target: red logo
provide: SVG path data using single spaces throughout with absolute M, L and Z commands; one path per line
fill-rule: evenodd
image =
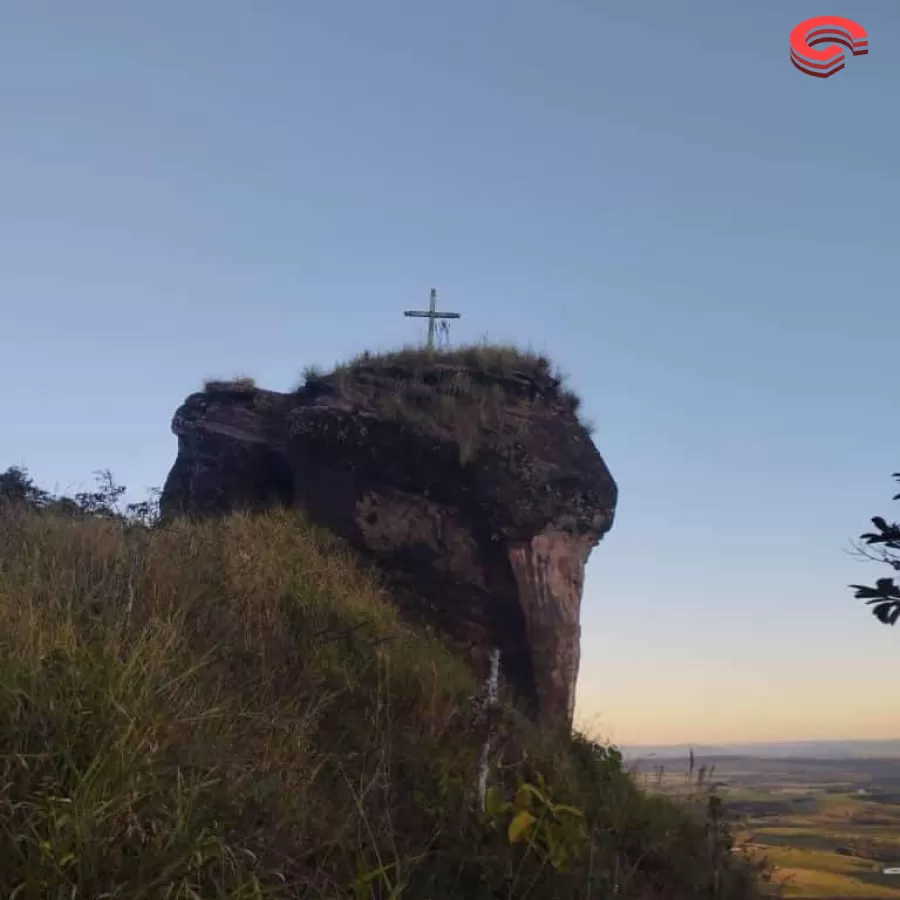
M 868 55 L 868 36 L 866 30 L 855 21 L 835 16 L 821 16 L 802 21 L 790 34 L 790 56 L 795 67 L 806 74 L 822 78 L 827 78 L 845 67 L 845 53 L 834 44 L 842 44 L 852 51 L 853 55 Z M 831 45 L 821 49 L 816 49 L 816 45 L 826 43 Z

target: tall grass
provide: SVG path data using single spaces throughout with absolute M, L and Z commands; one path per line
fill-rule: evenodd
M 535 409 L 557 406 L 576 415 L 582 400 L 564 384 L 565 378 L 545 356 L 513 346 L 481 343 L 446 350 L 428 350 L 417 345 L 377 354 L 367 352 L 340 364 L 328 375 L 313 367 L 306 368 L 298 393 L 326 386 L 344 401 L 372 411 L 386 420 L 400 423 L 421 434 L 457 444 L 462 465 L 475 460 L 483 447 L 506 451 L 528 437 Z
M 433 639 L 404 625 L 374 578 L 339 544 L 292 513 L 240 516 L 204 523 L 176 522 L 162 529 L 6 507 L 0 510 L 0 896 L 21 900 L 89 898 L 460 898 L 630 898 L 759 897 L 753 868 L 730 853 L 726 830 L 706 813 L 639 791 L 614 753 L 579 739 L 560 743 L 533 731 L 510 712 L 493 728 L 492 795 L 512 801 L 528 785 L 540 785 L 547 801 L 525 840 L 513 840 L 512 809 L 483 813 L 476 804 L 476 776 L 484 735 L 471 699 L 478 691 L 466 668 Z M 584 823 L 562 855 L 550 852 L 559 803 L 576 806 Z
M 206 379 L 203 386 L 205 391 L 208 393 L 223 392 L 232 392 L 251 393 L 255 391 L 257 387 L 255 379 L 248 376 L 237 376 L 230 379 Z

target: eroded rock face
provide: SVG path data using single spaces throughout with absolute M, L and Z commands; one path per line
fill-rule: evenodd
M 572 721 L 580 656 L 580 611 L 586 563 L 596 539 L 592 535 L 574 534 L 558 531 L 543 531 L 527 541 L 511 544 L 508 549 L 510 564 L 517 584 L 519 604 L 523 613 L 526 634 L 531 653 L 538 707 L 547 716 L 556 720 Z
M 375 362 L 319 379 L 295 394 L 221 389 L 190 395 L 172 420 L 180 448 L 162 495 L 162 515 L 204 515 L 279 505 L 303 509 L 317 522 L 345 538 L 386 573 L 404 610 L 433 624 L 470 658 L 478 675 L 485 675 L 491 648 L 500 647 L 504 675 L 544 721 L 570 726 L 579 661 L 580 611 L 585 565 L 592 548 L 612 525 L 617 497 L 616 484 L 555 379 L 543 371 L 491 373 L 464 365 L 430 361 L 404 365 Z

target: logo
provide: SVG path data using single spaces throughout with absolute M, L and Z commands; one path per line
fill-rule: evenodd
M 816 77 L 827 78 L 844 68 L 845 62 L 845 52 L 833 44 L 841 44 L 850 49 L 855 56 L 868 54 L 868 36 L 866 30 L 855 21 L 835 16 L 821 16 L 806 20 L 794 28 L 790 36 L 790 54 L 793 65 L 806 74 Z M 817 50 L 816 45 L 826 43 L 831 45 Z

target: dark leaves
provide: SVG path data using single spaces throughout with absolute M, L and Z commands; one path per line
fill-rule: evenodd
M 41 508 L 51 500 L 49 493 L 36 486 L 26 468 L 12 466 L 0 474 L 0 499 L 15 504 L 25 504 Z
M 882 603 L 873 607 L 872 611 L 875 616 L 884 624 L 893 626 L 900 618 L 900 603 Z
M 892 546 L 896 549 L 900 549 L 900 526 L 896 523 L 887 523 L 885 519 L 881 517 L 875 517 L 871 520 L 880 533 L 865 533 L 860 536 L 861 540 L 870 545 L 877 544 L 884 544 Z
M 883 624 L 894 626 L 900 619 L 900 588 L 892 578 L 885 577 L 877 580 L 874 586 L 849 585 L 855 592 L 854 597 L 865 601 L 867 605 L 871 606 L 873 615 Z M 881 562 L 896 571 L 900 571 L 900 542 L 900 525 L 889 522 L 881 516 L 875 516 L 870 520 L 877 531 L 862 534 L 859 539 L 869 546 L 880 545 L 883 549 L 878 556 L 870 555 L 868 558 Z M 891 475 L 895 480 L 900 481 L 900 471 Z M 900 494 L 895 494 L 893 500 L 900 500 Z

